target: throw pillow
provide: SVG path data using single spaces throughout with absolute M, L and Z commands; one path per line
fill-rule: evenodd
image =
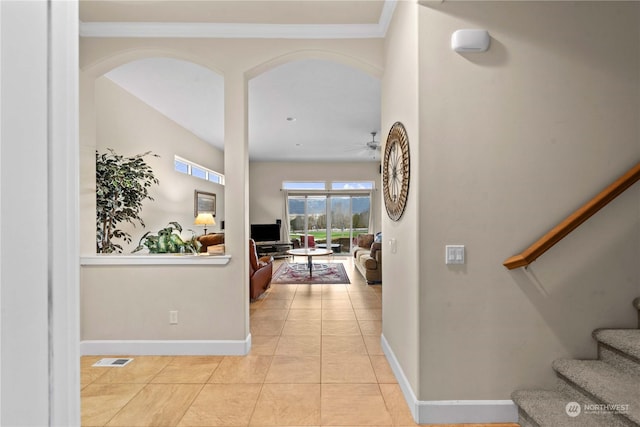
M 370 248 L 372 244 L 374 239 L 374 235 L 372 234 L 361 234 L 357 236 L 357 246 L 363 248 Z
M 376 253 L 382 249 L 382 243 L 378 242 L 376 242 L 371 245 L 370 257 L 375 259 L 376 257 Z

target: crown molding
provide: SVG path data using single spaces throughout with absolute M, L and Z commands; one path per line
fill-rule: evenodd
M 312 25 L 306 25 L 290 24 L 286 25 L 270 24 L 226 24 L 204 23 L 161 23 L 131 22 L 94 22 L 90 23 L 80 22 L 80 37 L 116 38 L 270 38 L 293 39 L 331 39 L 354 38 L 377 38 L 384 37 L 379 24 Z
M 385 0 L 379 22 L 375 24 L 321 24 L 317 25 L 303 24 L 230 24 L 208 23 L 122 22 L 80 22 L 80 36 L 91 38 L 269 38 L 292 39 L 339 39 L 362 38 L 383 38 L 386 34 L 397 0 Z

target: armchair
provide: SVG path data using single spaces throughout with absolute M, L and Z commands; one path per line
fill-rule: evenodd
M 250 274 L 250 298 L 253 300 L 260 296 L 270 285 L 272 277 L 273 265 L 273 257 L 270 256 L 258 257 L 256 249 L 256 245 L 254 240 L 250 239 L 249 255 L 250 265 L 249 276 Z
M 315 241 L 315 237 L 312 235 L 307 235 L 307 243 L 306 247 L 311 248 L 315 248 L 316 244 Z M 301 234 L 300 239 L 301 244 L 300 242 L 301 247 L 305 247 L 305 236 Z

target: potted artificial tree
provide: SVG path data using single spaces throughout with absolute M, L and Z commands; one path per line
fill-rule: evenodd
M 122 239 L 127 243 L 131 243 L 131 235 L 117 227 L 120 223 L 127 222 L 135 225 L 135 221 L 144 227 L 146 227 L 140 215 L 144 199 L 154 200 L 149 194 L 149 190 L 152 185 L 160 183 L 154 175 L 152 169 L 143 159 L 148 156 L 159 157 L 158 155 L 148 152 L 129 157 L 119 155 L 112 149 L 107 149 L 107 153 L 100 154 L 96 150 L 96 208 L 97 212 L 96 223 L 96 253 L 122 253 L 122 246 L 112 239 Z

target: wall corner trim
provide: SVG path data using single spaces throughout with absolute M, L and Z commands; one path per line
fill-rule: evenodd
M 251 336 L 250 334 L 243 340 L 85 340 L 80 343 L 80 352 L 82 356 L 109 356 L 113 355 L 142 356 L 154 355 L 175 356 L 233 355 L 247 355 L 251 348 Z
M 385 337 L 381 334 L 381 345 L 384 353 L 397 379 L 415 422 L 421 424 L 447 424 L 470 423 L 518 423 L 517 407 L 512 400 L 454 400 L 432 401 L 419 401 L 409 383 L 394 353 Z

